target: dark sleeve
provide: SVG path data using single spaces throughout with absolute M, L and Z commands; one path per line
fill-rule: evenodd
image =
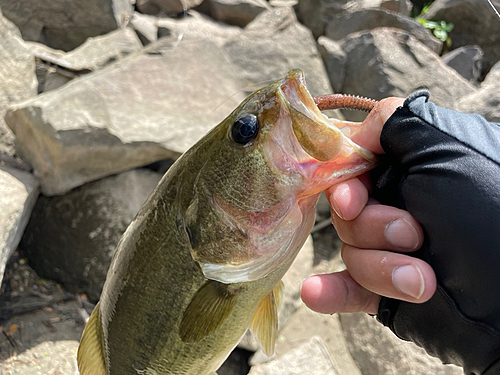
M 467 374 L 500 374 L 500 125 L 488 122 L 478 115 L 460 113 L 442 108 L 428 102 L 428 91 L 419 91 L 410 96 L 385 124 L 380 140 L 390 162 L 390 167 L 379 181 L 379 186 L 373 194 L 379 201 L 408 210 L 422 225 L 425 233 L 424 245 L 415 255 L 429 263 L 437 274 L 438 288 L 433 297 L 426 303 L 416 304 L 383 298 L 378 311 L 378 319 L 402 339 L 415 342 L 430 354 L 438 357 L 445 363 L 453 363 L 464 367 Z

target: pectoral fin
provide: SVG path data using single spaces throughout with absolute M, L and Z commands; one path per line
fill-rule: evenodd
M 180 327 L 179 335 L 184 342 L 194 342 L 199 340 L 216 331 L 217 328 L 221 326 L 224 321 L 230 313 L 236 302 L 237 291 L 231 290 L 230 285 L 211 280 L 209 280 L 197 291 L 183 315 Z
M 252 320 L 250 329 L 259 343 L 261 348 L 267 356 L 272 356 L 274 353 L 274 349 L 278 328 L 278 309 L 281 303 L 284 286 L 283 282 L 281 280 L 276 286 L 261 302 L 257 308 Z
M 84 330 L 80 344 L 78 348 L 77 356 L 78 368 L 81 375 L 106 375 L 105 356 L 103 335 L 99 315 L 99 304 L 97 304 L 93 311 L 89 320 Z

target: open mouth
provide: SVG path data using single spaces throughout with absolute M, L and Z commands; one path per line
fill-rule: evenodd
M 310 156 L 319 161 L 325 162 L 334 159 L 338 154 L 341 149 L 344 137 L 342 132 L 327 120 L 319 110 L 307 89 L 303 72 L 299 68 L 289 72 L 286 77 L 281 83 L 280 88 L 283 98 L 288 104 L 289 114 L 292 120 L 293 130 L 296 137 L 302 147 Z

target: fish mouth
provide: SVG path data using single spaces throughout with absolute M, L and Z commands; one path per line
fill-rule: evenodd
M 282 99 L 286 102 L 292 122 L 293 131 L 302 148 L 312 157 L 317 160 L 323 162 L 329 161 L 335 158 L 341 150 L 344 138 L 343 133 L 326 119 L 324 115 L 320 112 L 306 86 L 304 74 L 300 69 L 296 69 L 289 72 L 286 77 L 282 80 L 280 87 L 280 92 Z

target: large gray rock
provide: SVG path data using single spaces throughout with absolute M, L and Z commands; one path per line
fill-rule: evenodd
M 482 83 L 478 91 L 460 99 L 456 107 L 457 110 L 469 113 L 476 113 L 481 115 L 487 119 L 487 120 L 500 123 L 500 62 L 495 64 Z
M 388 328 L 377 322 L 375 318 L 363 313 L 341 314 L 341 321 L 349 346 L 350 351 L 355 361 L 364 375 L 397 375 L 401 374 L 418 375 L 438 374 L 443 375 L 463 375 L 463 369 L 453 365 L 443 365 L 440 360 L 426 354 L 424 350 L 412 343 L 398 339 Z
M 335 368 L 327 348 L 321 339 L 315 336 L 305 343 L 277 359 L 265 364 L 254 366 L 249 373 L 249 375 L 291 375 L 295 374 L 322 375 L 341 375 Z
M 12 168 L 0 166 L 0 285 L 3 278 L 6 263 L 11 254 L 16 250 L 38 196 L 39 190 L 39 185 L 37 180 L 29 173 Z
M 300 22 L 309 28 L 313 33 L 316 38 L 324 34 L 325 28 L 329 21 L 337 15 L 346 12 L 363 9 L 380 7 L 383 0 L 299 0 L 297 7 L 297 15 Z
M 34 174 L 39 178 L 45 196 L 61 194 L 86 182 L 169 157 L 178 157 L 235 108 L 244 97 L 237 78 L 232 72 L 233 68 L 216 46 L 208 40 L 191 40 L 186 35 L 180 43 L 162 39 L 141 53 L 122 60 L 99 71 L 74 80 L 60 89 L 43 94 L 34 99 L 18 104 L 7 113 L 6 121 L 17 136 L 16 143 L 19 153 L 34 166 Z
M 136 0 L 136 6 L 139 11 L 146 14 L 157 15 L 168 15 L 166 14 L 174 15 L 195 7 L 202 3 L 204 0 Z
M 435 52 L 440 55 L 442 48 L 442 42 L 431 34 L 431 32 L 413 19 L 380 8 L 378 9 L 365 9 L 353 12 L 348 12 L 338 15 L 331 19 L 326 28 L 325 35 L 332 40 L 339 41 L 343 39 L 348 35 L 357 32 L 382 27 L 389 27 L 404 30 Z
M 43 92 L 52 90 L 57 88 L 68 82 L 72 79 L 84 74 L 97 70 L 109 64 L 142 49 L 142 45 L 136 33 L 131 28 L 126 28 L 117 30 L 103 36 L 90 38 L 83 44 L 74 50 L 67 52 L 52 49 L 42 44 L 35 42 L 27 42 L 35 56 L 37 63 L 37 76 L 39 84 L 38 92 Z
M 482 63 L 484 54 L 482 50 L 479 46 L 465 46 L 456 49 L 446 54 L 441 58 L 444 63 L 454 69 L 464 77 L 464 78 L 473 83 L 478 83 L 479 81 L 482 69 Z
M 37 95 L 37 85 L 35 71 L 35 60 L 33 55 L 22 39 L 19 31 L 16 26 L 2 16 L 0 11 L 0 89 L 0 153 L 10 157 L 15 156 L 14 135 L 6 125 L 3 118 L 8 107 L 11 103 L 26 99 Z
M 322 62 L 317 49 L 315 41 L 310 31 L 297 22 L 293 8 L 281 7 L 260 14 L 254 21 L 250 23 L 240 35 L 228 41 L 225 45 L 225 49 L 231 61 L 237 66 L 240 75 L 252 90 L 261 86 L 263 82 L 268 82 L 285 75 L 291 69 L 300 68 L 304 71 L 310 92 L 314 95 L 331 93 L 332 90 Z
M 449 34 L 452 41 L 452 48 L 456 48 L 468 45 L 479 45 L 484 52 L 484 56 L 483 73 L 488 71 L 493 64 L 500 60 L 500 20 L 488 1 L 480 0 L 436 0 L 429 8 L 428 12 L 422 17 L 426 19 L 438 21 L 444 21 L 454 24 L 454 28 Z M 494 7 L 498 10 L 500 9 L 500 0 L 491 0 Z
M 320 53 L 329 76 L 330 82 L 335 92 L 340 92 L 342 89 L 342 85 L 344 80 L 347 60 L 347 56 L 342 47 L 341 42 L 334 41 L 324 36 L 320 36 L 317 41 L 319 54 Z
M 62 196 L 54 197 L 41 196 L 34 208 L 20 245 L 23 253 L 28 259 L 29 263 L 41 277 L 58 281 L 68 290 L 74 292 L 85 292 L 92 301 L 98 301 L 104 282 L 111 257 L 121 236 L 161 178 L 160 174 L 145 169 L 126 172 L 87 184 Z
M 344 81 L 342 85 L 342 92 L 370 97 L 375 99 L 379 99 L 389 96 L 398 96 L 403 97 L 420 88 L 429 88 L 431 95 L 431 100 L 442 107 L 453 108 L 456 102 L 464 96 L 475 92 L 475 87 L 461 76 L 453 69 L 445 65 L 438 56 L 408 33 L 397 29 L 379 28 L 373 30 L 352 34 L 345 39 L 343 46 L 347 59 Z M 362 120 L 365 115 L 350 111 L 343 114 L 350 120 Z
M 53 48 L 60 49 L 67 51 L 75 48 L 84 42 L 87 38 L 107 33 L 125 25 L 132 13 L 132 8 L 130 0 L 88 0 L 84 2 L 69 0 L 0 0 L 0 5 L 5 17 L 12 21 L 21 31 L 24 40 L 41 42 Z
M 206 11 L 210 16 L 219 21 L 238 26 L 244 27 L 249 23 L 254 20 L 257 15 L 271 8 L 265 0 L 205 0 L 202 9 Z

